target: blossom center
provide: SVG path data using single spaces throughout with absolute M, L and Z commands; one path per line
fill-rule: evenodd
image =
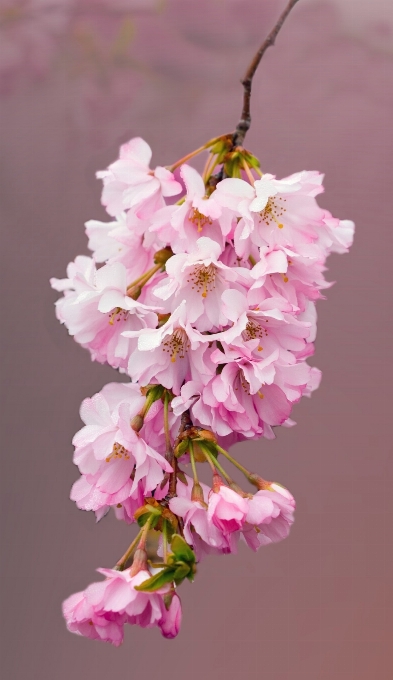
M 203 228 L 207 224 L 211 225 L 212 221 L 211 217 L 201 214 L 198 209 L 194 208 L 189 212 L 189 220 L 197 226 L 197 232 L 201 232 Z
M 197 293 L 201 292 L 202 297 L 206 298 L 209 292 L 215 289 L 216 267 L 212 264 L 207 266 L 203 265 L 198 265 L 195 267 L 187 280 L 187 282 L 192 284 L 192 289 L 196 289 Z
M 121 445 L 119 443 L 115 442 L 111 454 L 105 459 L 108 464 L 111 460 L 116 460 L 120 459 L 124 457 L 125 460 L 129 460 L 130 458 L 129 452 Z
M 179 327 L 175 329 L 171 336 L 163 343 L 163 351 L 170 353 L 171 358 L 171 362 L 175 363 L 177 356 L 181 359 L 184 359 L 186 353 L 190 346 L 189 340 L 185 330 Z
M 250 319 L 249 320 L 245 329 L 242 333 L 243 339 L 246 341 L 258 339 L 262 340 L 263 338 L 268 336 L 267 330 L 260 325 L 257 321 Z M 258 351 L 262 351 L 263 347 L 259 343 Z
M 287 201 L 285 198 L 277 197 L 270 197 L 264 209 L 260 213 L 261 218 L 270 226 L 274 221 L 277 225 L 281 230 L 284 226 L 280 219 L 286 211 L 286 208 L 282 204 Z
M 126 321 L 128 315 L 128 311 L 123 309 L 119 307 L 116 307 L 109 315 L 109 323 L 110 325 L 114 325 L 115 320 L 118 322 L 122 320 Z

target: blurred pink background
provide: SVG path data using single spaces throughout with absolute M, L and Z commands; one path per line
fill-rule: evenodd
M 323 370 L 321 389 L 295 409 L 296 429 L 278 431 L 277 439 L 238 445 L 244 464 L 288 486 L 298 500 L 296 522 L 288 540 L 251 555 L 244 547 L 237 556 L 212 558 L 201 564 L 195 583 L 182 588 L 184 615 L 182 632 L 174 642 L 162 639 L 157 631 L 129 630 L 123 648 L 117 649 L 68 634 L 61 616 L 61 600 L 95 580 L 95 567 L 113 565 L 129 542 L 129 529 L 110 516 L 96 526 L 93 514 L 78 511 L 67 497 L 78 472 L 72 463 L 71 437 L 80 426 L 78 411 L 81 400 L 120 376 L 113 370 L 92 363 L 55 320 L 50 276 L 63 277 L 67 263 L 88 248 L 82 224 L 89 219 L 106 219 L 94 173 L 115 159 L 119 144 L 139 134 L 152 145 L 155 164 L 170 164 L 211 137 L 235 128 L 242 104 L 239 80 L 258 45 L 274 23 L 286 0 L 0 0 L 1 177 L 2 243 L 1 247 L 3 395 L 1 414 L 3 437 L 2 476 L 2 642 L 5 677 L 64 680 L 153 677 L 227 680 L 235 678 L 282 680 L 390 680 L 393 674 L 390 637 L 392 630 L 391 438 L 390 427 L 392 234 L 387 212 L 391 197 L 391 122 L 393 118 L 393 8 L 389 0 L 299 0 L 272 49 L 268 51 L 255 78 L 252 102 L 253 123 L 245 145 L 260 157 L 263 169 L 283 177 L 302 168 L 326 172 L 326 192 L 320 202 L 336 216 L 356 220 L 356 239 L 350 254 L 330 258 L 330 280 L 338 281 L 319 305 L 319 330 L 313 362 Z

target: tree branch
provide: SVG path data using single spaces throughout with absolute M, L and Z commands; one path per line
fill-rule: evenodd
M 241 146 L 251 123 L 250 105 L 252 81 L 256 71 L 266 50 L 275 43 L 275 40 L 285 20 L 298 0 L 289 0 L 288 5 L 279 18 L 276 24 L 255 55 L 250 64 L 241 82 L 244 89 L 242 114 L 233 136 L 233 146 Z

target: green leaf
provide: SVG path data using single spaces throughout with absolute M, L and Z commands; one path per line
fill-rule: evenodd
M 138 586 L 135 586 L 135 590 L 145 592 L 153 592 L 161 588 L 174 580 L 174 575 L 177 570 L 173 567 L 166 567 L 166 568 L 154 575 L 150 578 L 145 581 Z
M 188 564 L 181 562 L 180 562 L 176 568 L 174 575 L 174 580 L 176 584 L 177 585 L 178 585 L 190 574 L 191 570 Z
M 183 538 L 177 534 L 172 539 L 171 544 L 171 548 L 174 554 L 177 561 L 181 561 L 186 563 L 195 564 L 195 555 L 193 551 Z

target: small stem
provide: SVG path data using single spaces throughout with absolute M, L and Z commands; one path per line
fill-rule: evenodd
M 217 446 L 217 450 L 223 455 L 236 467 L 249 479 L 252 473 L 249 471 L 243 466 L 234 458 L 226 451 L 218 445 Z
M 138 547 L 138 549 L 145 550 L 146 546 L 148 531 L 149 533 L 151 523 L 153 519 L 151 515 L 147 520 L 142 529 L 142 532 L 140 540 Z
M 219 471 L 227 482 L 228 484 L 232 484 L 233 482 L 232 478 L 229 476 L 225 470 L 217 460 L 210 452 L 207 448 L 200 444 L 200 448 L 202 449 L 204 453 L 206 458 L 210 458 L 211 461 L 214 465 Z
M 143 527 L 138 533 L 134 540 L 132 542 L 129 547 L 124 554 L 116 564 L 114 569 L 119 571 L 123 571 L 127 563 L 131 556 L 132 552 L 133 552 L 142 536 Z
M 211 161 L 208 166 L 205 173 L 204 174 L 204 181 L 206 185 L 215 168 L 217 163 L 218 155 L 212 155 L 211 157 Z
M 254 186 L 254 181 L 255 181 L 250 169 L 244 158 L 242 160 L 243 169 L 244 169 L 249 180 L 251 185 Z
M 166 453 L 172 456 L 173 454 L 170 438 L 169 423 L 169 396 L 168 391 L 165 391 L 164 398 L 164 427 L 166 447 Z
M 193 475 L 194 480 L 195 484 L 199 484 L 199 482 L 196 465 L 192 441 L 190 441 L 189 447 L 190 459 Z
M 169 477 L 169 481 L 168 494 L 171 498 L 176 496 L 177 476 L 177 461 L 173 453 L 173 448 L 171 444 L 170 436 L 169 419 L 169 394 L 167 390 L 164 395 L 164 427 L 166 446 L 166 458 L 169 463 L 172 467 L 173 471 Z
M 164 519 L 163 524 L 163 533 L 162 531 L 163 537 L 163 559 L 165 564 L 167 563 L 168 553 L 168 544 L 167 527 L 167 523 Z
M 202 177 L 206 183 L 206 178 L 207 172 L 213 157 L 215 156 L 210 152 L 208 156 L 202 173 Z
M 250 107 L 252 80 L 266 50 L 275 43 L 276 38 L 286 18 L 298 0 L 289 0 L 288 5 L 279 18 L 276 24 L 257 52 L 254 56 L 241 82 L 244 88 L 243 101 L 243 106 L 240 120 L 233 135 L 233 147 L 242 145 L 247 132 L 250 127 L 251 121 Z
M 206 459 L 210 466 L 213 474 L 217 473 L 216 472 L 216 469 L 214 464 L 211 458 L 202 447 L 200 447 L 204 454 Z
M 149 280 L 153 276 L 154 276 L 157 271 L 162 268 L 163 264 L 157 264 L 149 270 L 135 280 L 127 286 L 127 291 L 131 290 L 134 286 L 138 285 L 139 287 L 143 287 Z
M 193 151 L 177 161 L 172 165 L 167 168 L 172 172 L 178 167 L 200 153 L 205 150 L 212 146 L 218 141 L 222 139 L 229 138 L 233 135 L 230 132 L 229 134 L 221 135 L 210 140 L 202 146 Z

